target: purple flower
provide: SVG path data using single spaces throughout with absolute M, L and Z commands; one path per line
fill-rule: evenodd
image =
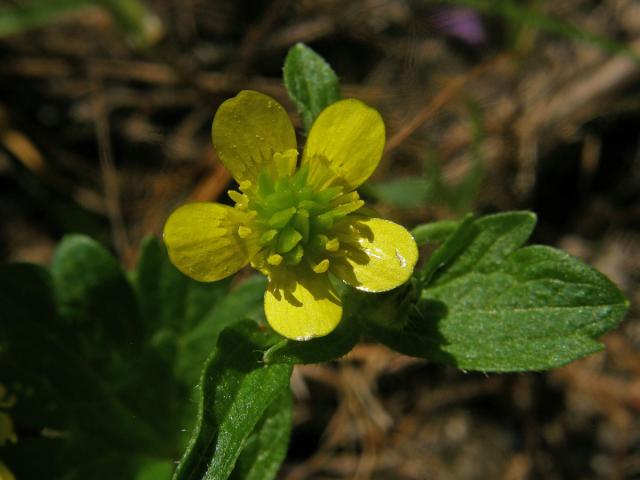
M 435 29 L 446 35 L 459 39 L 471 45 L 480 45 L 486 43 L 486 32 L 479 14 L 477 11 L 471 8 L 459 7 L 440 7 L 431 15 L 431 22 Z

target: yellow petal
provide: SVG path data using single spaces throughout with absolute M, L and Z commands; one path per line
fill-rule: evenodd
M 287 269 L 282 269 L 273 276 L 265 293 L 265 312 L 267 320 L 273 329 L 281 335 L 294 340 L 308 340 L 312 338 L 324 336 L 333 331 L 340 321 L 342 314 L 342 307 L 341 302 L 330 282 L 328 274 L 319 274 L 300 268 L 295 270 Z M 298 273 L 305 270 L 304 274 Z
M 0 412 L 0 446 L 3 446 L 7 443 L 17 443 L 17 437 L 15 433 L 13 422 L 10 416 L 6 413 Z M 0 474 L 0 480 L 3 480 L 3 478 Z
M 352 190 L 364 182 L 375 170 L 382 156 L 385 140 L 385 128 L 380 113 L 357 99 L 346 99 L 332 104 L 321 112 L 312 126 L 305 148 L 302 163 L 310 166 L 310 181 L 319 187 L 324 187 L 328 179 L 327 170 Z
M 246 90 L 240 92 L 237 96 L 222 103 L 217 111 L 212 124 L 212 136 L 214 147 L 221 161 L 239 183 L 245 181 L 254 181 L 263 166 L 272 166 L 274 154 L 289 152 L 286 158 L 297 155 L 295 151 L 297 147 L 295 132 L 287 113 L 281 105 L 271 97 L 258 92 Z
M 15 477 L 5 464 L 1 461 L 0 462 L 0 480 L 15 480 Z
M 418 258 L 418 250 L 414 239 L 406 229 L 399 225 L 383 219 L 374 218 L 345 219 L 346 229 L 350 231 L 349 236 L 353 243 L 345 248 L 347 253 L 344 257 L 332 262 L 332 272 L 348 284 L 360 290 L 371 292 L 380 292 L 390 290 L 404 283 L 410 278 Z
M 250 240 L 241 239 L 237 232 L 245 214 L 227 206 L 215 203 L 190 203 L 182 206 L 172 213 L 165 224 L 163 237 L 172 263 L 182 272 L 195 280 L 204 281 L 215 281 L 226 277 L 236 272 L 248 263 L 250 256 L 256 250 Z

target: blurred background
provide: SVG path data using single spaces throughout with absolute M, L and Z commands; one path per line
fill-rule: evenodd
M 515 209 L 533 209 L 540 219 L 533 241 L 561 248 L 604 271 L 629 297 L 633 306 L 621 328 L 603 338 L 608 350 L 549 373 L 500 375 L 468 373 L 399 355 L 375 344 L 362 344 L 338 363 L 298 367 L 292 380 L 296 397 L 295 426 L 282 479 L 640 479 L 640 470 L 640 130 L 640 3 L 634 0 L 464 0 L 440 2 L 424 0 L 113 0 L 0 0 L 0 260 L 47 263 L 64 233 L 85 232 L 110 247 L 128 267 L 136 261 L 139 241 L 147 234 L 159 234 L 169 212 L 185 200 L 225 201 L 231 178 L 218 161 L 210 143 L 210 124 L 217 105 L 242 89 L 255 89 L 276 97 L 291 113 L 300 132 L 301 126 L 280 79 L 287 48 L 302 41 L 324 56 L 341 78 L 344 96 L 359 98 L 381 110 L 387 126 L 387 154 L 363 193 L 383 214 L 410 227 L 430 221 Z

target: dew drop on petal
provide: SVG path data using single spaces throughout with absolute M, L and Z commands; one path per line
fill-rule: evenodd
M 407 266 L 407 262 L 406 258 L 402 255 L 401 254 L 398 249 L 396 249 L 395 254 L 395 255 L 398 260 L 401 267 L 404 268 Z
M 379 260 L 383 260 L 384 259 L 384 255 L 385 254 L 381 253 L 379 249 L 365 249 L 366 254 L 371 257 L 375 258 Z
M 312 339 L 315 338 L 315 335 L 311 334 L 309 335 L 303 336 L 299 336 L 294 339 L 297 341 L 307 341 Z

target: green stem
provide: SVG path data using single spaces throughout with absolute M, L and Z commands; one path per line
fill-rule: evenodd
M 38 1 L 19 6 L 7 7 L 0 8 L 0 36 L 5 36 L 18 33 L 41 26 L 56 20 L 65 15 L 94 5 L 96 3 L 92 0 L 50 0 L 46 1 Z
M 125 33 L 129 41 L 135 46 L 146 46 L 154 42 L 160 36 L 162 29 L 159 21 L 155 15 L 151 12 L 138 0 L 38 0 L 24 5 L 9 7 L 0 7 L 0 37 L 19 33 L 46 25 L 57 20 L 66 15 L 76 13 L 88 8 L 98 6 L 108 10 L 119 26 Z

